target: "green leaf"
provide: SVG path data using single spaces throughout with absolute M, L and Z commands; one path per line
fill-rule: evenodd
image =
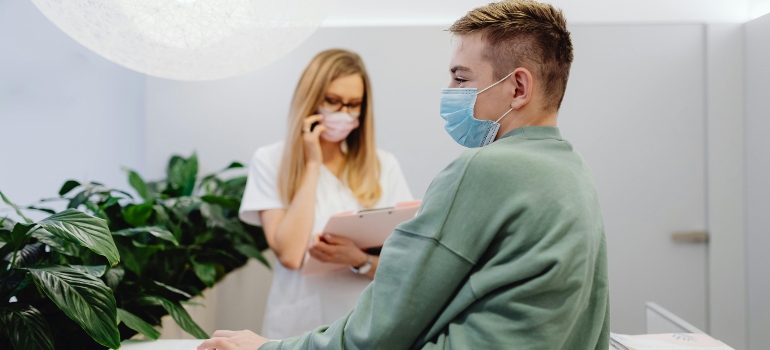
M 188 299 L 193 297 L 192 295 L 181 290 L 163 283 L 157 281 L 153 281 L 155 284 L 168 290 L 172 292 L 188 298 Z
M 20 209 L 17 205 L 13 203 L 0 191 L 0 198 L 2 198 L 3 202 L 12 207 L 18 216 L 22 218 L 26 223 L 32 223 L 32 220 L 23 215 Z
M 99 210 L 103 211 L 104 210 L 107 208 L 112 206 L 118 203 L 120 199 L 124 199 L 121 197 L 109 197 L 106 202 L 99 207 Z
M 244 244 L 239 244 L 235 245 L 235 250 L 236 250 L 247 257 L 251 258 L 255 258 L 267 267 L 270 268 L 270 265 L 268 261 L 258 249 L 252 246 Z
M 145 201 L 149 201 L 151 199 L 149 191 L 146 183 L 139 174 L 133 171 L 128 169 L 123 169 L 128 173 L 129 179 L 130 184 Z
M 151 339 L 156 340 L 160 337 L 160 333 L 150 324 L 146 322 L 137 316 L 127 311 L 117 307 L 117 312 L 119 320 L 124 323 L 127 327 L 140 333 Z
M 126 229 L 114 232 L 113 234 L 123 236 L 134 236 L 141 233 L 148 233 L 158 238 L 171 242 L 175 245 L 179 246 L 179 243 L 171 232 L 161 227 L 155 226 L 149 226 L 145 227 Z
M 32 306 L 28 305 L 23 306 L 17 305 L 12 305 L 0 310 L 0 325 L 4 326 L 7 338 L 14 349 L 35 350 L 54 350 L 54 345 L 53 338 L 47 322 L 40 312 Z
M 193 260 L 192 261 L 195 273 L 201 281 L 209 287 L 212 287 L 216 282 L 217 273 L 216 272 L 216 265 L 209 263 L 200 263 Z
M 187 159 L 185 166 L 184 174 L 185 178 L 185 182 L 182 193 L 183 196 L 189 196 L 193 194 L 194 189 L 197 177 L 198 169 L 198 161 L 196 153 L 193 153 L 190 158 Z
M 37 224 L 28 224 L 16 223 L 10 235 L 11 239 L 9 243 L 17 247 L 17 248 L 25 244 L 28 237 L 27 235 Z
M 72 268 L 86 274 L 99 278 L 105 274 L 107 266 L 103 265 L 68 265 Z
M 64 184 L 60 190 L 59 193 L 60 196 L 64 196 L 75 188 L 76 188 L 82 185 L 77 181 L 73 180 L 69 180 L 64 183 Z
M 145 254 L 138 254 L 141 249 L 134 249 L 133 247 L 124 245 L 120 245 L 119 248 L 120 254 L 122 258 L 122 266 L 138 275 L 138 276 L 142 276 L 142 269 L 146 262 L 146 258 Z
M 192 306 L 205 308 L 206 307 L 204 304 L 187 300 L 183 300 L 179 302 L 182 304 L 180 305 L 187 306 Z
M 231 163 L 225 170 L 229 169 L 240 168 L 244 168 L 244 165 L 241 163 L 237 161 L 235 161 Z
M 54 214 L 57 212 L 52 209 L 48 208 L 44 208 L 32 206 L 28 206 L 27 209 L 40 211 L 43 212 L 50 214 Z
M 199 339 L 207 339 L 209 337 L 200 327 L 197 323 L 195 323 L 185 309 L 178 303 L 173 302 L 161 297 L 155 296 L 148 296 L 141 299 L 143 301 L 155 305 L 161 305 L 172 317 L 183 330 Z
M 120 283 L 123 279 L 125 275 L 125 270 L 121 267 L 113 267 L 105 272 L 104 277 L 107 286 L 114 292 L 116 291 Z
M 68 209 L 60 213 L 51 216 L 37 223 L 50 233 L 66 240 L 76 242 L 88 248 L 97 254 L 105 256 L 113 267 L 116 264 L 120 261 L 120 257 L 105 220 L 91 216 L 74 209 Z
M 48 246 L 53 250 L 64 255 L 77 257 L 81 255 L 81 247 L 75 243 L 69 241 L 56 236 L 46 230 L 41 228 L 41 229 L 36 230 L 32 233 L 32 237 L 36 238 L 40 242 Z
M 153 203 L 144 203 L 137 205 L 133 205 L 126 208 L 123 214 L 125 221 L 134 226 L 145 226 L 148 220 L 151 216 L 153 212 Z
M 224 208 L 237 211 L 240 208 L 241 202 L 240 198 L 220 196 L 209 195 L 201 196 L 201 200 L 207 203 L 220 206 Z
M 112 292 L 102 281 L 95 277 L 81 272 L 75 269 L 63 266 L 52 266 L 36 268 L 26 268 L 32 275 L 37 286 L 69 317 L 77 323 L 97 342 L 112 349 L 120 348 L 120 335 L 117 328 L 117 318 L 116 303 Z
M 11 231 L 6 229 L 0 229 L 0 241 L 5 242 L 11 242 L 12 240 Z

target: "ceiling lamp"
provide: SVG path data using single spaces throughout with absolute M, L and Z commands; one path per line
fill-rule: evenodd
M 83 45 L 109 60 L 147 75 L 171 79 L 192 81 L 220 79 L 243 74 L 268 64 L 296 48 L 313 33 L 335 4 L 337 0 L 32 0 L 42 13 L 68 35 Z

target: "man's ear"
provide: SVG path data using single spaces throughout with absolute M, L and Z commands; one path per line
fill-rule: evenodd
M 521 109 L 531 101 L 534 91 L 534 84 L 533 77 L 530 71 L 524 68 L 518 68 L 512 73 L 511 79 L 514 85 L 513 99 L 510 106 L 515 110 Z

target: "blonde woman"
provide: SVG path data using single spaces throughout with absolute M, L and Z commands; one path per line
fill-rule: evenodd
M 269 245 L 277 258 L 262 331 L 267 338 L 278 339 L 293 336 L 333 322 L 353 309 L 361 293 L 374 276 L 379 257 L 367 254 L 345 238 L 334 236 L 321 232 L 330 216 L 343 211 L 391 206 L 399 202 L 412 200 L 412 196 L 396 159 L 389 153 L 376 149 L 371 88 L 368 76 L 361 58 L 353 52 L 336 49 L 322 52 L 312 59 L 300 78 L 291 105 L 286 141 L 259 148 L 252 158 L 247 185 L 240 210 L 240 217 L 243 221 L 263 227 Z M 298 271 L 307 254 L 322 261 L 344 264 L 351 268 L 317 275 L 303 275 Z

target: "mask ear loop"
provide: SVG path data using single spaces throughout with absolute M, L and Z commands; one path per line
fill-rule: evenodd
M 495 83 L 491 85 L 476 94 L 480 94 L 501 83 L 504 81 L 514 73 L 512 72 L 500 80 Z
M 512 108 L 510 109 L 502 116 L 497 120 L 494 122 L 498 123 L 501 120 L 514 109 Z

